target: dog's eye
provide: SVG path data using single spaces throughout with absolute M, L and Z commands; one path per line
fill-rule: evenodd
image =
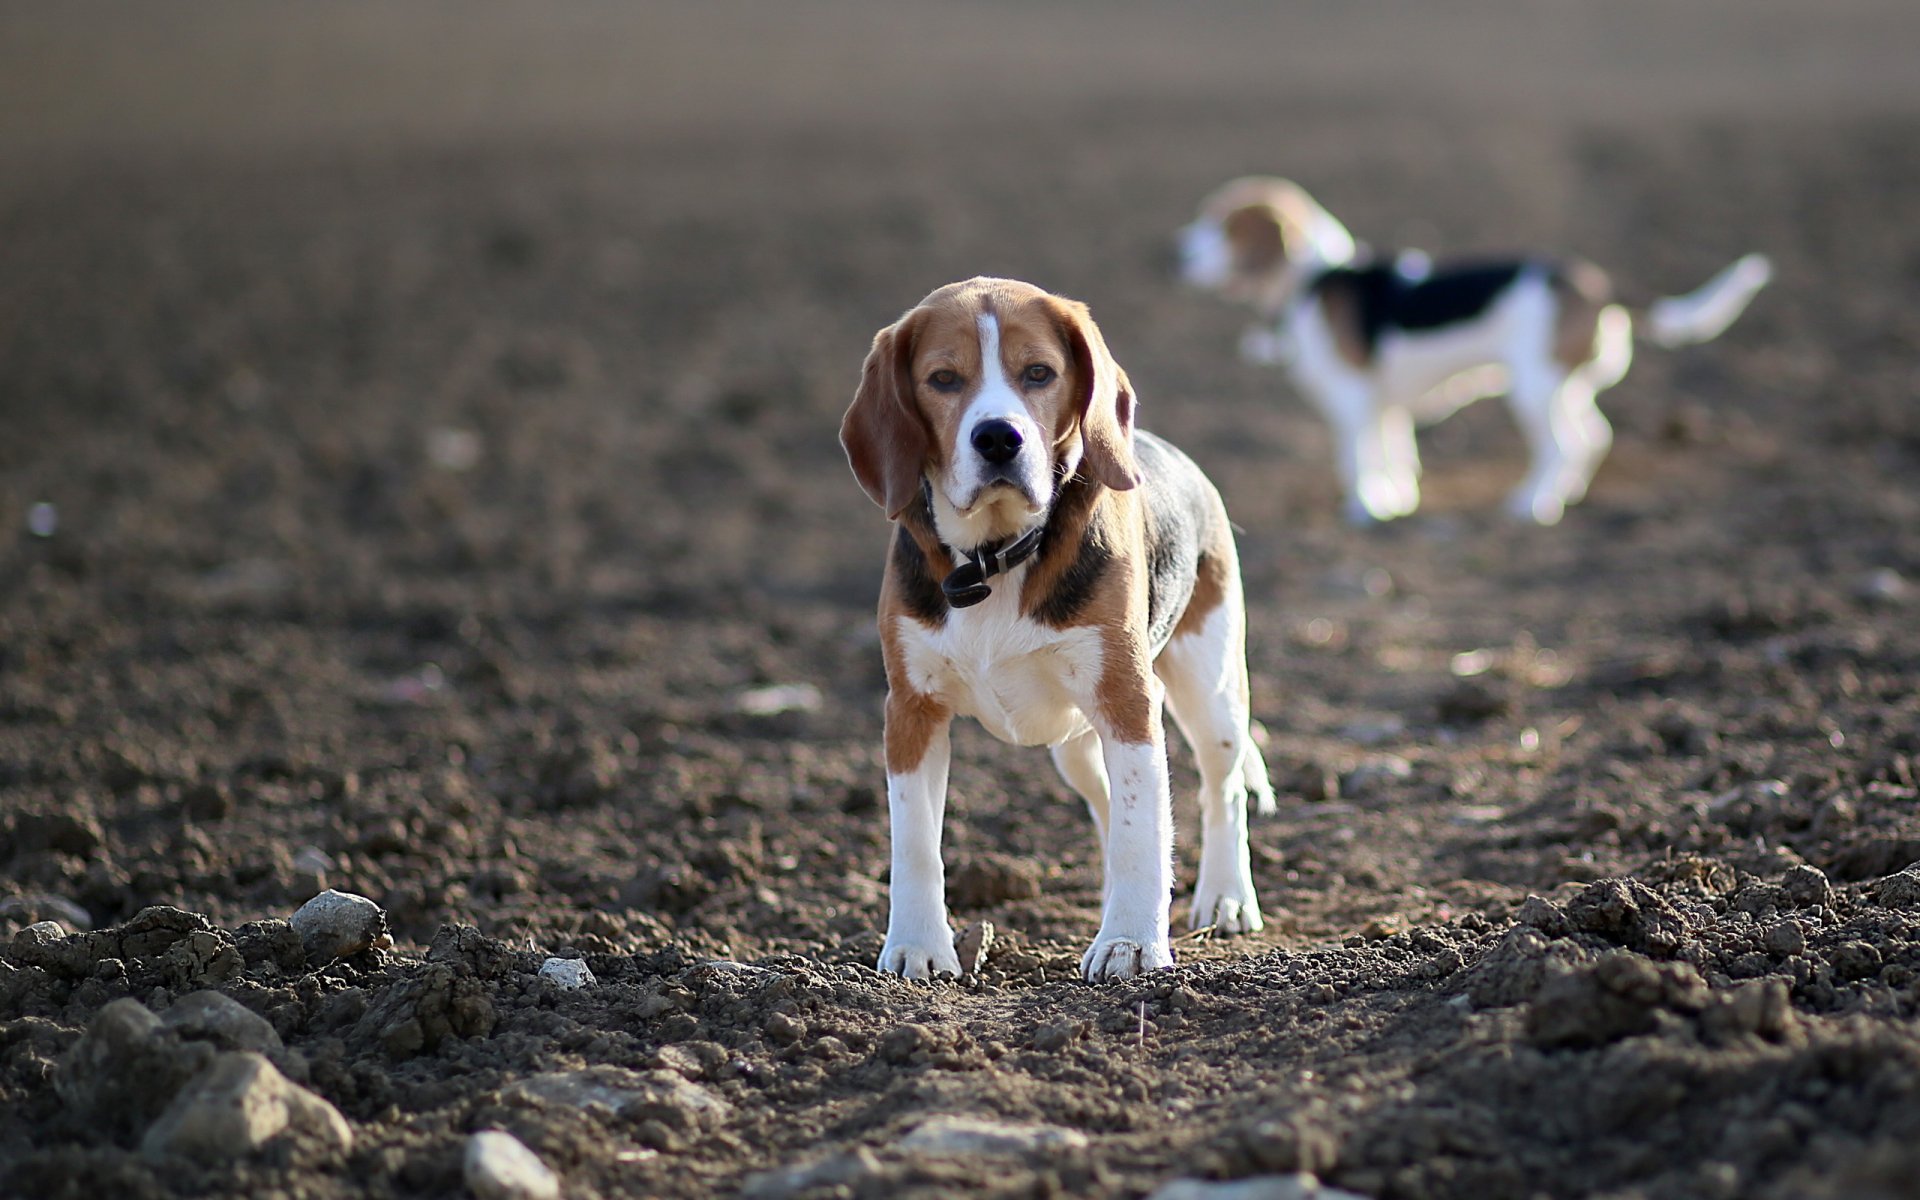
M 954 389 L 959 386 L 960 378 L 954 370 L 948 369 L 942 369 L 932 372 L 928 378 L 929 384 L 939 390 L 945 391 Z
M 1023 381 L 1031 385 L 1043 385 L 1053 380 L 1056 375 L 1055 370 L 1046 364 L 1036 363 L 1027 367 L 1023 373 Z

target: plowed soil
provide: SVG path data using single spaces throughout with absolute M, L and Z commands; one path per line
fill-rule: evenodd
M 467 1134 L 507 1128 L 561 1174 L 568 1196 L 1144 1196 L 1168 1180 L 1305 1171 L 1373 1197 L 1899 1197 L 1920 1182 L 1920 432 L 1919 9 L 1891 3 L 1436 7 L 1431 15 L 1225 7 L 1207 24 L 1157 9 L 963 4 L 924 17 L 848 2 L 784 10 L 473 7 L 458 28 L 354 3 L 284 15 L 203 5 L 169 26 L 72 7 L 1 18 L 0 190 L 0 1194 L 41 1197 L 458 1196 Z M 937 284 L 975 274 L 1011 274 L 1089 302 L 1155 428 L 1210 471 L 1243 533 L 1255 699 L 1282 803 L 1253 833 L 1268 930 L 1239 940 L 1182 939 L 1175 971 L 1116 986 L 1076 978 L 1100 901 L 1090 825 L 1042 755 L 959 728 L 945 842 L 958 919 L 999 933 L 977 976 L 918 986 L 875 973 L 887 892 L 879 653 L 871 622 L 886 527 L 846 471 L 834 435 L 872 332 Z M 1253 169 L 1292 175 L 1376 245 L 1577 251 L 1607 266 L 1635 299 L 1684 290 L 1749 249 L 1773 255 L 1778 279 L 1723 340 L 1675 354 L 1648 349 L 1604 403 L 1618 440 L 1587 501 L 1551 530 L 1501 519 L 1522 446 L 1496 400 L 1429 432 L 1423 512 L 1382 530 L 1341 524 L 1324 429 L 1278 374 L 1235 361 L 1242 316 L 1171 281 L 1170 232 L 1216 182 Z M 142 1153 L 139 1116 L 166 1104 L 167 1073 L 87 1081 L 74 1049 L 103 1006 L 128 997 L 159 1013 L 212 987 L 272 1022 L 278 1066 L 349 1119 L 350 1150 L 282 1138 L 254 1156 L 206 1162 Z M 327 886 L 383 906 L 393 946 L 314 963 L 282 922 Z M 938 1113 L 1074 1131 L 999 1157 L 927 1153 L 901 1141 Z M 647 1102 L 564 1103 L 538 1081 L 594 1068 Z M 1194 868 L 1191 762 L 1175 751 L 1182 886 Z M 596 982 L 565 992 L 534 974 L 547 956 L 585 958 Z

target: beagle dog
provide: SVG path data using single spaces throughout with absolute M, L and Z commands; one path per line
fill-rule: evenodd
M 1180 450 L 1134 426 L 1135 394 L 1084 305 L 1008 279 L 977 278 L 940 288 L 876 335 L 840 436 L 856 480 L 895 524 L 879 598 L 878 624 L 888 688 L 883 737 L 891 834 L 891 906 L 879 969 L 917 979 L 961 973 L 947 911 L 940 845 L 950 757 L 950 721 L 968 715 L 1006 743 L 1049 746 L 1058 774 L 1087 803 L 1103 853 L 1102 924 L 1080 965 L 1087 981 L 1117 980 L 1173 964 L 1169 933 L 1174 838 L 1162 701 L 1191 744 L 1201 774 L 1202 856 L 1190 912 L 1192 926 L 1239 933 L 1263 927 L 1249 863 L 1247 799 L 1270 812 L 1273 798 L 1264 760 L 1252 740 L 1242 592 L 1233 534 L 1218 491 Z
M 1596 394 L 1620 380 L 1631 362 L 1635 324 L 1602 270 L 1586 262 L 1533 257 L 1434 264 L 1418 252 L 1392 257 L 1371 255 L 1305 191 L 1283 178 L 1245 177 L 1226 184 L 1203 201 L 1197 219 L 1178 232 L 1184 280 L 1254 307 L 1263 321 L 1242 338 L 1241 356 L 1251 362 L 1288 365 L 1297 386 L 1332 425 L 1347 517 L 1358 524 L 1410 515 L 1419 504 L 1415 425 L 1435 422 L 1476 398 L 1503 393 L 1529 447 L 1530 469 L 1506 505 L 1517 518 L 1553 525 L 1582 496 L 1612 441 L 1611 427 L 1595 403 Z M 1670 347 L 1707 341 L 1725 330 L 1772 275 L 1767 258 L 1749 253 L 1690 294 L 1657 300 L 1642 313 L 1645 333 L 1657 346 Z

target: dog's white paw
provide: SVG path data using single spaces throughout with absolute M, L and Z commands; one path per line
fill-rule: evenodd
M 1103 932 L 1082 956 L 1082 978 L 1094 983 L 1124 980 L 1151 970 L 1167 969 L 1173 967 L 1173 957 L 1169 942 L 1164 934 L 1155 938 L 1141 939 L 1120 935 L 1110 935 Z
M 1511 518 L 1544 526 L 1550 526 L 1558 523 L 1564 514 L 1566 501 L 1559 494 L 1537 491 L 1531 488 L 1523 488 L 1512 493 L 1507 500 L 1505 508 Z
M 1196 888 L 1189 916 L 1190 928 L 1199 929 L 1211 926 L 1216 934 L 1236 934 L 1257 932 L 1264 927 L 1257 898 L 1251 887 L 1232 886 L 1224 889 L 1202 887 Z
M 929 980 L 940 974 L 957 977 L 962 973 L 952 938 L 949 934 L 945 939 L 934 937 L 912 939 L 888 937 L 877 962 L 878 970 L 913 980 Z

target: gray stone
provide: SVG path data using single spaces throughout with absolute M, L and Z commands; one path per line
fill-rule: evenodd
M 641 1072 L 613 1066 L 597 1066 L 575 1071 L 535 1074 L 512 1085 L 506 1094 L 537 1104 L 574 1108 L 599 1107 L 622 1119 L 637 1123 L 653 1119 L 676 1131 L 709 1131 L 725 1123 L 732 1115 L 731 1106 L 706 1088 L 666 1069 Z
M 473 1134 L 467 1141 L 464 1156 L 464 1176 L 467 1186 L 479 1200 L 557 1200 L 560 1194 L 560 1179 L 538 1156 L 510 1133 L 489 1130 Z
M 147 1131 L 141 1142 L 141 1152 L 149 1156 L 180 1155 L 206 1164 L 250 1155 L 291 1130 L 311 1137 L 329 1149 L 346 1151 L 354 1141 L 351 1127 L 331 1104 L 286 1079 L 265 1057 L 248 1051 L 217 1054 L 206 1068 L 185 1085 Z
M 593 985 L 597 980 L 583 960 L 549 957 L 543 962 L 538 971 L 539 977 L 551 983 L 560 990 L 567 991 L 577 990 Z
M 219 991 L 203 990 L 182 997 L 160 1017 L 161 1025 L 187 1039 L 210 1042 L 223 1049 L 266 1053 L 281 1050 L 281 1038 L 267 1020 Z
M 1901 871 L 1883 878 L 1875 885 L 1875 895 L 1881 905 L 1890 908 L 1920 908 L 1920 867 L 1909 867 Z
M 1303 1173 L 1255 1177 L 1224 1182 L 1183 1179 L 1168 1182 L 1149 1196 L 1147 1200 L 1368 1200 L 1359 1194 L 1325 1186 L 1313 1174 Z
M 290 923 L 299 935 L 311 962 L 323 964 L 372 948 L 384 948 L 391 945 L 384 912 L 371 900 L 366 897 L 330 889 L 316 895 L 292 915 Z
M 971 1156 L 1002 1156 L 1019 1155 L 1035 1151 L 1064 1151 L 1080 1149 L 1089 1145 L 1086 1136 L 1076 1130 L 1050 1125 L 1004 1122 L 982 1117 L 956 1114 L 943 1114 L 929 1118 L 901 1139 L 899 1148 L 929 1155 Z
M 747 1178 L 741 1193 L 744 1200 L 782 1200 L 786 1197 L 815 1188 L 849 1188 L 883 1173 L 882 1163 L 867 1148 L 856 1147 L 851 1150 L 809 1162 L 762 1172 Z
M 213 1057 L 213 1047 L 203 1044 L 183 1045 L 178 1038 L 167 1035 L 159 1018 L 135 999 L 121 998 L 104 1005 L 94 1016 L 82 1036 L 60 1059 L 52 1077 L 55 1091 L 74 1114 L 114 1138 L 136 1136 L 170 1103 L 179 1089 Z

